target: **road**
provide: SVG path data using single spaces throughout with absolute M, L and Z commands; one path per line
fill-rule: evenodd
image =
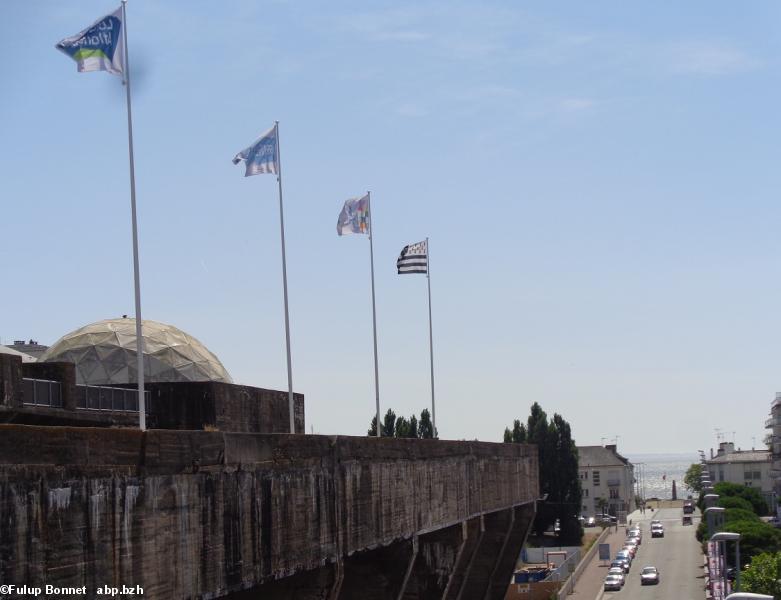
M 597 596 L 597 600 L 699 600 L 705 599 L 702 554 L 694 533 L 699 520 L 698 513 L 695 517 L 693 525 L 683 526 L 681 521 L 682 513 L 681 508 L 665 508 L 657 511 L 653 516 L 650 512 L 646 513 L 649 518 L 639 521 L 643 532 L 642 541 L 627 577 L 626 583 L 620 592 L 602 592 Z M 656 566 L 660 573 L 660 583 L 656 585 L 640 586 L 640 573 L 643 567 L 648 565 Z M 665 529 L 665 536 L 661 538 L 652 538 L 650 532 L 650 518 L 661 519 Z M 611 548 L 612 557 L 621 548 Z

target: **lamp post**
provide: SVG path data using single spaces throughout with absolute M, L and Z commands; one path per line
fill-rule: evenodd
M 740 592 L 740 557 L 739 544 L 741 536 L 740 534 L 731 532 L 720 532 L 711 536 L 710 540 L 716 542 L 723 542 L 725 545 L 727 541 L 736 541 L 736 592 Z M 723 574 L 724 587 L 726 588 L 726 578 Z M 725 557 L 725 566 L 726 564 L 726 555 Z
M 708 530 L 708 536 L 712 536 L 715 532 L 716 526 L 716 515 L 720 515 L 723 517 L 724 511 L 726 510 L 722 507 L 711 506 L 705 509 L 705 513 Z

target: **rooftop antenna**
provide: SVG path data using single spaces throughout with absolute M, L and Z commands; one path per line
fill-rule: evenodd
M 714 429 L 716 436 L 717 442 L 719 442 L 723 441 L 723 434 L 721 428 L 714 428 Z

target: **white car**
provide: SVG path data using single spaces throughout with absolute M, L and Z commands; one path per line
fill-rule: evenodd
M 640 577 L 641 577 L 641 585 L 645 585 L 658 584 L 660 579 L 659 572 L 657 568 L 653 566 L 647 566 L 642 569 Z
M 625 574 L 623 568 L 619 567 L 611 567 L 608 572 L 608 576 L 612 575 L 616 576 L 620 578 L 622 587 L 625 583 Z
M 622 587 L 622 582 L 617 575 L 607 575 L 604 582 L 604 591 L 620 591 Z

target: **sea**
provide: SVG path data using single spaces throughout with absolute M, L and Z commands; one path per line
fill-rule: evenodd
M 677 498 L 686 498 L 691 492 L 687 490 L 683 481 L 685 473 L 692 464 L 700 464 L 699 455 L 695 453 L 685 454 L 628 454 L 624 455 L 635 467 L 635 477 L 644 489 L 644 498 L 672 499 L 672 482 L 676 481 Z

